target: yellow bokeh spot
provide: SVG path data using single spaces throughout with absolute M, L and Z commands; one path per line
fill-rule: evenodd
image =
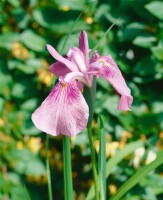
M 120 143 L 118 142 L 110 142 L 112 143 L 107 143 L 106 146 L 106 155 L 107 159 L 109 157 L 111 157 L 116 153 L 117 149 L 121 148 L 120 147 Z M 94 146 L 97 153 L 99 153 L 99 147 L 100 143 L 99 145 L 99 140 L 97 140 L 94 142 Z
M 13 142 L 13 138 L 11 136 L 7 135 L 3 132 L 0 131 L 0 140 L 7 143 L 12 143 Z
M 163 139 L 163 131 L 162 132 L 161 131 L 159 135 L 160 139 Z
M 93 22 L 93 18 L 91 17 L 86 17 L 85 20 L 87 24 L 92 24 Z
M 120 146 L 119 142 L 110 142 L 112 143 L 107 143 L 106 146 L 106 155 L 107 157 L 111 157 L 114 156 L 117 150 L 118 148 L 119 150 L 119 144 Z
M 5 123 L 6 122 L 2 119 L 0 119 L 0 127 L 3 127 Z
M 94 146 L 97 153 L 99 153 L 99 140 L 97 140 L 94 142 Z
M 108 187 L 108 188 L 110 195 L 114 195 L 115 194 L 117 190 L 117 186 L 114 184 L 110 184 Z
M 51 72 L 50 74 L 48 70 L 47 72 L 47 69 L 49 65 L 44 59 L 42 62 L 42 66 L 38 71 L 38 77 L 39 81 L 46 85 L 48 87 L 50 87 L 52 83 L 52 80 L 53 76 Z
M 40 150 L 41 146 L 41 138 L 39 138 L 31 137 L 29 140 L 27 145 L 30 150 L 34 153 L 36 153 Z
M 145 134 L 141 134 L 140 137 L 141 140 L 143 141 L 147 141 L 147 138 Z
M 29 53 L 27 49 L 20 43 L 19 42 L 15 42 L 12 47 L 12 53 L 13 57 L 20 59 L 24 59 L 22 60 L 27 59 L 29 58 Z
M 45 175 L 43 175 L 42 179 L 42 183 L 46 184 L 48 182 L 48 178 L 46 173 Z
M 18 141 L 17 144 L 17 149 L 21 150 L 22 148 L 23 150 L 23 142 L 22 141 Z
M 62 7 L 62 10 L 65 12 L 69 11 L 71 9 L 69 7 L 65 5 L 65 6 Z
M 37 175 L 38 176 L 33 176 L 33 180 L 37 183 L 40 183 L 42 178 L 41 176 Z

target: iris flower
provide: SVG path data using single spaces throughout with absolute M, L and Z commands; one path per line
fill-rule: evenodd
M 65 58 L 60 55 L 51 45 L 47 45 L 48 52 L 58 61 L 49 66 L 49 71 L 58 77 L 59 81 L 48 96 L 42 103 L 35 111 L 32 115 L 32 120 L 36 127 L 42 131 L 55 136 L 62 134 L 68 136 L 75 136 L 84 129 L 87 125 L 89 114 L 89 109 L 84 97 L 81 92 L 83 85 L 91 88 L 93 80 L 93 76 L 101 77 L 110 83 L 121 96 L 118 106 L 118 110 L 129 110 L 132 103 L 132 97 L 123 77 L 119 69 L 114 61 L 110 55 L 106 56 L 100 56 L 97 50 L 94 54 L 90 60 L 89 57 L 90 48 L 89 50 L 87 35 L 85 31 L 82 31 L 80 35 L 79 44 L 79 48 L 75 47 L 70 48 Z

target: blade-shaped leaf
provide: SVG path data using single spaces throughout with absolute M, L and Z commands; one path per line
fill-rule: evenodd
M 126 191 L 127 192 L 133 187 L 145 176 L 150 172 L 156 168 L 160 165 L 163 164 L 163 151 L 162 151 L 157 154 L 157 159 L 148 165 L 141 167 L 130 179 L 129 178 L 127 182 L 122 185 L 116 193 L 110 200 L 118 200 L 122 198 L 125 193 L 126 195 Z
M 108 161 L 106 165 L 106 179 L 109 176 L 113 168 L 127 156 L 135 151 L 135 149 L 136 149 L 143 146 L 145 144 L 141 141 L 135 141 L 137 142 L 133 142 L 127 145 L 121 150 L 117 151 L 117 153 L 110 159 Z M 92 187 L 90 189 L 86 198 L 86 200 L 92 200 L 94 197 L 94 191 L 93 186 L 94 188 L 93 184 Z
M 99 179 L 100 196 L 100 200 L 105 200 L 106 198 L 106 146 L 105 133 L 103 127 L 103 123 L 101 118 L 99 115 L 99 119 L 98 122 L 100 126 L 100 143 L 98 159 L 98 163 Z
M 113 27 L 113 26 L 117 24 L 120 19 L 119 17 L 106 31 L 100 39 L 92 49 L 89 55 L 90 59 L 91 58 L 96 50 L 99 46 L 103 40 L 107 35 Z

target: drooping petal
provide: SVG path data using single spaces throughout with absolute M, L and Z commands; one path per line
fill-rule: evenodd
M 102 56 L 97 61 L 90 64 L 89 71 L 88 73 L 103 77 L 104 79 L 110 83 L 121 96 L 118 106 L 118 109 L 121 110 L 129 110 L 133 100 L 133 97 L 131 96 L 131 92 L 126 83 L 118 67 L 114 61 L 111 56 Z
M 71 71 L 78 71 L 78 69 L 76 65 L 74 63 L 63 57 L 50 45 L 47 45 L 47 48 L 50 54 L 58 61 L 62 63 L 68 67 Z
M 71 48 L 70 48 L 67 55 L 70 60 L 74 63 L 75 63 L 79 70 L 80 71 L 86 71 L 86 65 L 84 56 L 82 51 L 79 49 L 75 47 Z
M 49 95 L 43 102 L 40 107 L 36 109 L 32 116 L 32 120 L 36 127 L 44 132 L 45 132 L 54 136 L 61 134 L 69 136 L 74 136 L 80 132 L 86 127 L 89 113 L 88 106 L 84 98 L 78 88 L 75 82 L 69 83 L 66 85 L 60 82 L 53 88 L 53 89 L 51 93 Z
M 48 67 L 49 71 L 51 72 L 58 77 L 60 76 L 64 76 L 68 73 L 71 72 L 69 68 L 67 68 L 67 66 L 62 63 L 58 61 L 52 64 L 52 65 Z
M 86 67 L 88 65 L 89 61 L 88 62 L 89 57 L 88 59 L 89 52 L 89 48 L 88 41 L 87 33 L 84 31 L 82 31 L 80 35 L 79 42 L 79 47 L 80 49 L 83 53 L 85 59 Z
M 133 101 L 133 97 L 130 95 L 131 96 L 126 96 L 122 95 L 119 102 L 118 106 L 118 110 L 130 110 L 130 107 Z
M 118 109 L 121 110 L 130 110 L 130 107 L 132 103 L 133 99 L 132 95 L 131 97 L 131 92 L 126 83 L 119 69 L 114 70 L 116 69 L 115 68 L 111 66 L 103 66 L 100 71 L 100 76 L 101 76 L 110 83 L 121 96 L 121 98 L 118 105 Z

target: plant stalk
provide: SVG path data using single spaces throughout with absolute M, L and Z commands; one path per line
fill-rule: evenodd
M 92 123 L 93 117 L 95 106 L 96 87 L 96 77 L 93 77 L 93 83 L 91 88 L 85 87 L 84 90 L 84 96 L 89 107 L 89 117 L 87 126 L 87 130 L 88 134 L 89 142 L 91 153 L 91 157 L 92 167 L 94 182 L 95 194 L 96 200 L 99 200 L 99 192 L 98 175 L 97 171 L 96 158 L 95 151 L 93 143 L 92 128 Z
M 99 200 L 99 191 L 98 176 L 96 164 L 96 160 L 95 151 L 93 143 L 92 130 L 92 128 L 90 127 L 87 128 L 88 133 L 89 143 L 91 151 L 91 156 L 92 168 L 94 181 L 95 197 L 96 200 Z
M 50 168 L 48 155 L 49 147 L 49 137 L 47 133 L 46 136 L 46 167 L 48 182 L 48 190 L 49 200 L 53 200 L 52 190 L 51 179 Z
M 64 199 L 67 200 L 73 200 L 73 191 L 72 176 L 72 172 L 71 159 L 70 142 L 70 138 L 66 136 L 63 136 L 63 156 L 64 172 Z

